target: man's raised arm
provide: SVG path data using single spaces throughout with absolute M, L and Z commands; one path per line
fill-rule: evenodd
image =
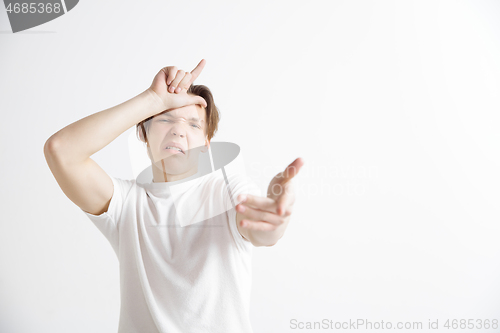
M 113 192 L 113 184 L 110 177 L 89 157 L 102 149 L 128 129 L 141 121 L 166 110 L 193 104 L 199 104 L 206 107 L 206 101 L 199 96 L 188 95 L 185 90 L 178 93 L 172 93 L 168 92 L 167 80 L 172 81 L 178 70 L 174 67 L 166 67 L 159 71 L 155 77 L 151 86 L 142 93 L 123 103 L 103 111 L 98 112 L 75 122 L 69 125 L 52 135 L 46 142 L 44 148 L 44 153 L 50 169 L 66 196 L 83 210 L 89 213 L 97 215 L 107 211 Z M 204 59 L 189 76 L 189 82 L 181 81 L 181 84 L 190 85 L 199 74 L 204 66 Z M 172 84 L 180 84 L 177 78 Z

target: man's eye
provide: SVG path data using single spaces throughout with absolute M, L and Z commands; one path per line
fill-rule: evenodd
M 172 122 L 169 120 L 165 119 L 161 119 L 158 121 L 165 122 Z
M 200 128 L 198 125 L 194 124 L 190 125 L 196 128 Z

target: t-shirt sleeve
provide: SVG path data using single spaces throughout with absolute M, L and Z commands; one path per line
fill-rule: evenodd
M 229 195 L 224 195 L 225 200 L 228 201 L 226 207 L 230 207 L 227 211 L 229 222 L 229 227 L 232 235 L 238 247 L 243 250 L 253 247 L 250 241 L 247 240 L 239 233 L 236 222 L 236 205 L 240 203 L 237 198 L 241 194 L 249 194 L 257 196 L 262 196 L 261 191 L 257 184 L 248 177 L 238 176 L 230 176 L 228 179 L 229 186 L 226 186 L 226 190 Z
M 120 224 L 124 203 L 127 196 L 135 181 L 130 180 L 125 180 L 111 176 L 110 177 L 113 183 L 113 194 L 107 211 L 99 215 L 95 215 L 82 210 L 87 216 L 108 240 L 118 256 L 118 244 L 119 246 L 118 228 Z

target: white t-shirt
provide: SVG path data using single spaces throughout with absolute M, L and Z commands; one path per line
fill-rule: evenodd
M 249 310 L 251 283 L 251 257 L 253 245 L 241 236 L 237 229 L 235 205 L 237 196 L 242 193 L 261 195 L 258 187 L 247 179 L 230 176 L 227 182 L 219 171 L 200 177 L 191 177 L 175 182 L 140 184 L 135 180 L 125 180 L 113 177 L 114 192 L 107 212 L 98 216 L 84 212 L 109 241 L 119 259 L 121 305 L 118 333 L 141 332 L 183 333 L 190 332 L 228 332 L 251 333 Z M 209 217 L 202 221 L 199 216 Z

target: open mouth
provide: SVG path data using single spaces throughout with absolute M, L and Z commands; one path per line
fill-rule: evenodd
M 165 149 L 175 153 L 180 153 L 184 154 L 184 151 L 180 148 L 171 146 L 167 146 Z

